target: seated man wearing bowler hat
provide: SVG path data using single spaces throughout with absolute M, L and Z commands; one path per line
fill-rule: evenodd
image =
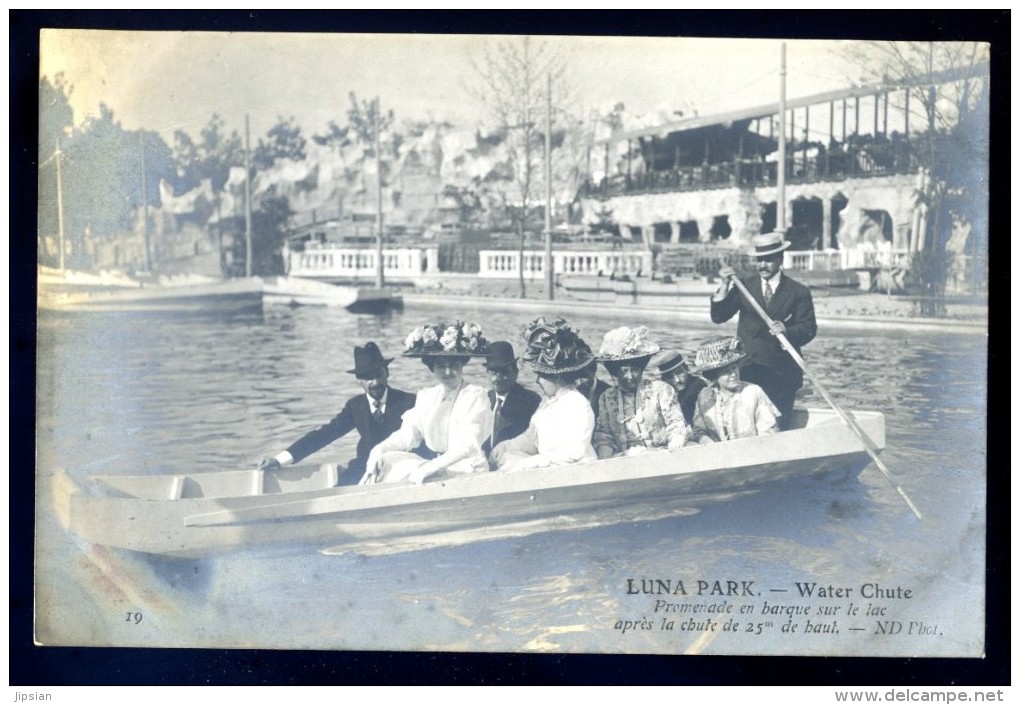
M 400 428 L 402 415 L 414 406 L 416 395 L 393 388 L 388 385 L 388 366 L 392 359 L 384 357 L 375 342 L 369 342 L 363 347 L 355 346 L 354 351 L 355 367 L 347 372 L 354 374 L 365 393 L 351 398 L 339 413 L 327 424 L 305 435 L 273 458 L 263 458 L 258 465 L 263 469 L 273 469 L 299 461 L 321 449 L 355 429 L 360 433 L 355 458 L 349 462 L 340 479 L 340 485 L 352 485 L 357 483 L 364 473 L 366 461 L 372 448 Z
M 757 273 L 741 280 L 749 292 L 774 322 L 769 327 L 732 282 L 736 270 L 730 267 L 720 269 L 721 282 L 718 290 L 711 298 L 711 320 L 716 323 L 723 323 L 739 313 L 737 334 L 747 353 L 746 363 L 741 370 L 741 378 L 762 388 L 781 413 L 779 423 L 781 430 L 789 428 L 794 399 L 803 382 L 803 371 L 797 363 L 782 347 L 777 336 L 783 333 L 798 352 L 816 336 L 817 328 L 812 297 L 809 289 L 782 272 L 783 253 L 791 244 L 781 231 L 755 236 L 750 254 L 756 258 Z
M 493 427 L 489 438 L 483 445 L 483 451 L 487 454 L 501 442 L 517 436 L 527 430 L 532 417 L 541 401 L 539 394 L 525 388 L 518 383 L 519 367 L 511 344 L 506 341 L 495 341 L 489 345 L 485 366 L 491 385 L 488 394 L 490 407 L 493 411 Z

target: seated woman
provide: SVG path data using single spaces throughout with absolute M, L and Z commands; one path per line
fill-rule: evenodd
M 593 442 L 599 458 L 636 454 L 650 450 L 682 448 L 688 442 L 689 430 L 672 387 L 660 380 L 644 379 L 643 373 L 652 355 L 659 351 L 659 346 L 647 340 L 647 327 L 634 328 L 622 327 L 608 332 L 605 336 L 597 357 L 614 379 L 615 386 L 602 394 Z
M 590 443 L 595 423 L 594 414 L 587 398 L 577 390 L 577 380 L 593 359 L 590 347 L 560 318 L 549 325 L 541 317 L 528 326 L 523 334 L 528 346 L 522 357 L 523 362 L 536 372 L 537 384 L 545 397 L 533 415 L 527 430 L 518 436 L 498 444 L 492 451 L 490 458 L 497 470 L 516 470 L 565 464 L 597 458 Z
M 719 441 L 777 433 L 780 413 L 761 388 L 757 385 L 741 381 L 739 367 L 746 355 L 739 338 L 725 338 L 702 345 L 696 352 L 694 374 L 705 377 L 709 385 L 699 394 L 695 408 L 693 424 L 693 439 L 697 442 L 703 444 Z
M 482 447 L 491 427 L 492 419 L 486 390 L 478 385 L 464 383 L 463 368 L 472 356 L 485 355 L 487 343 L 478 325 L 457 323 L 450 325 L 442 324 L 418 327 L 407 337 L 403 356 L 420 358 L 436 378 L 439 384 L 419 391 L 414 406 L 403 415 L 400 428 L 373 448 L 369 454 L 361 484 L 409 480 L 418 484 L 441 473 L 448 475 L 486 471 L 488 466 Z

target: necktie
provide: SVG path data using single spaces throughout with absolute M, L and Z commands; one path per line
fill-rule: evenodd
M 765 280 L 764 292 L 764 301 L 767 306 L 769 304 L 773 296 L 773 291 L 769 280 Z
M 373 402 L 373 416 L 376 421 L 381 420 L 383 416 L 383 412 L 380 402 Z
M 493 412 L 493 422 L 491 435 L 494 439 L 498 425 L 501 409 L 504 400 L 497 396 L 494 403 Z

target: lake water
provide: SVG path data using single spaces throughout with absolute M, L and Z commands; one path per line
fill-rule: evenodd
M 432 383 L 424 365 L 397 355 L 408 330 L 425 321 L 459 318 L 480 321 L 488 338 L 520 341 L 521 313 L 407 307 L 405 311 L 375 316 L 321 308 L 267 309 L 264 316 L 229 320 L 187 320 L 119 315 L 41 315 L 38 326 L 38 419 L 37 639 L 50 644 L 230 647 L 305 649 L 930 656 L 977 656 L 984 647 L 986 343 L 984 336 L 832 333 L 825 330 L 804 351 L 815 374 L 846 409 L 877 409 L 888 415 L 885 463 L 926 518 L 919 522 L 874 465 L 850 482 L 804 484 L 704 509 L 692 515 L 417 551 L 329 556 L 313 551 L 249 551 L 198 561 L 115 554 L 85 546 L 57 526 L 48 502 L 53 469 L 63 468 L 80 481 L 97 474 L 197 471 L 250 467 L 253 458 L 277 452 L 305 432 L 329 420 L 359 388 L 350 374 L 353 345 L 374 339 L 391 358 L 392 385 L 410 391 Z M 628 579 L 681 579 L 690 594 L 704 581 L 705 595 L 687 595 L 688 602 L 747 610 L 736 631 L 685 625 L 686 614 L 668 630 L 652 596 L 628 594 Z M 655 341 L 688 350 L 733 328 L 711 325 L 648 323 Z M 631 320 L 567 315 L 594 347 L 612 326 L 641 324 L 638 312 Z M 774 607 L 807 606 L 817 631 L 783 631 L 793 620 Z M 311 457 L 308 462 L 342 461 L 353 455 L 354 435 Z M 758 597 L 710 595 L 716 582 L 752 583 Z M 844 588 L 825 600 L 798 596 L 797 582 Z M 467 380 L 486 384 L 480 361 L 466 367 Z M 801 403 L 826 406 L 808 385 Z M 838 607 L 835 618 L 814 612 L 821 604 Z

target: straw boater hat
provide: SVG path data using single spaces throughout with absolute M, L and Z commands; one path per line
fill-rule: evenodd
M 770 233 L 757 235 L 752 238 L 752 243 L 754 248 L 748 251 L 750 255 L 757 257 L 762 257 L 778 253 L 783 251 L 790 247 L 792 243 L 785 239 L 785 231 L 781 230 L 777 230 Z
M 354 356 L 355 364 L 353 369 L 347 371 L 356 376 L 373 375 L 393 361 L 392 358 L 385 358 L 375 342 L 369 342 L 363 347 L 359 346 L 355 346 L 354 351 Z
M 523 336 L 527 346 L 522 356 L 522 361 L 537 373 L 554 374 L 577 372 L 587 367 L 594 359 L 589 345 L 562 318 L 558 318 L 550 323 L 541 317 L 524 327 Z
M 661 349 L 658 345 L 647 340 L 648 327 L 641 326 L 636 328 L 620 327 L 606 333 L 596 359 L 603 363 L 647 361 Z
M 480 327 L 476 324 L 457 321 L 450 324 L 443 323 L 427 324 L 415 328 L 406 338 L 403 356 L 423 358 L 430 357 L 460 357 L 483 356 L 487 354 L 488 342 L 483 335 Z
M 669 349 L 670 350 L 662 350 L 653 357 L 649 364 L 654 364 L 660 375 L 665 375 L 673 372 L 686 364 L 681 351 Z
M 696 350 L 694 366 L 696 374 L 701 375 L 707 372 L 724 368 L 740 362 L 746 357 L 746 353 L 739 338 L 723 338 L 703 344 Z

